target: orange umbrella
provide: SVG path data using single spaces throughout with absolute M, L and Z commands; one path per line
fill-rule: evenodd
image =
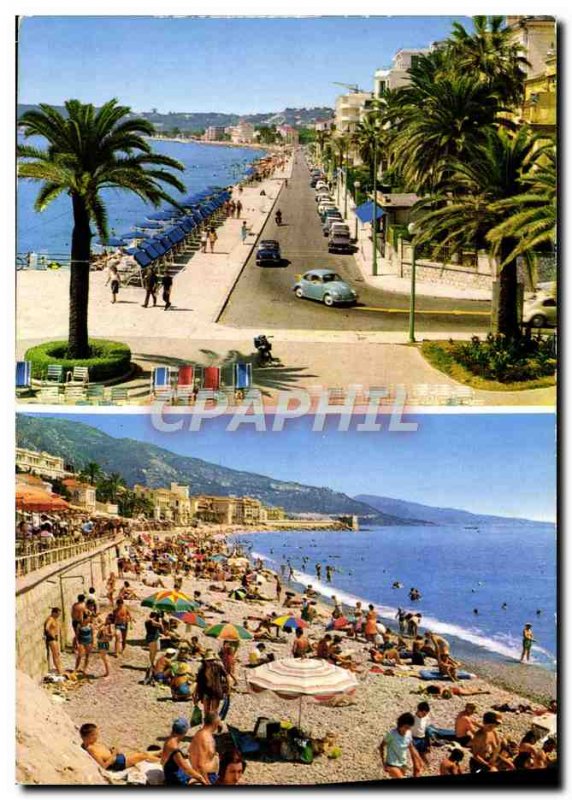
M 21 485 L 16 487 L 16 507 L 21 510 L 34 511 L 43 512 L 64 510 L 69 508 L 69 504 L 62 498 L 37 487 L 33 486 Z

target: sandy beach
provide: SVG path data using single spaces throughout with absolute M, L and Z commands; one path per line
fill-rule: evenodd
M 334 731 L 343 754 L 334 760 L 319 755 L 310 766 L 298 763 L 249 761 L 244 778 L 245 784 L 321 784 L 385 779 L 378 752 L 379 743 L 401 712 L 414 711 L 421 698 L 418 691 L 424 682 L 414 675 L 415 668 L 393 676 L 372 673 L 366 644 L 347 639 L 343 646 L 360 666 L 359 685 L 354 695 L 331 707 L 305 698 L 303 706 L 302 728 L 316 738 Z M 65 692 L 62 708 L 76 725 L 92 721 L 100 727 L 102 741 L 111 746 L 139 749 L 162 744 L 173 719 L 182 714 L 190 716 L 192 703 L 172 703 L 168 687 L 141 685 L 149 659 L 144 644 L 144 624 L 149 612 L 135 600 L 127 603 L 135 621 L 124 655 L 111 659 L 111 679 L 102 679 L 103 667 L 97 654 L 93 655 L 87 677 Z M 430 699 L 432 723 L 439 727 L 451 727 L 457 714 L 471 698 L 477 705 L 477 719 L 494 705 L 507 703 L 511 706 L 547 701 L 555 694 L 555 675 L 531 665 L 465 664 L 479 674 L 477 679 L 462 683 L 463 687 L 487 690 L 490 694 L 470 698 Z M 255 643 L 246 640 L 238 649 L 237 687 L 232 693 L 227 723 L 244 731 L 252 730 L 259 716 L 298 723 L 298 701 L 287 701 L 267 692 L 255 695 L 249 692 L 246 683 L 248 656 Z M 209 589 L 212 581 L 192 578 L 183 580 L 182 591 L 189 593 L 199 590 L 205 603 L 219 606 L 221 613 L 204 613 L 208 622 L 226 621 L 241 624 L 245 619 L 283 613 L 283 604 L 272 598 L 266 602 L 230 600 L 226 594 L 239 583 L 226 583 L 227 592 L 216 592 Z M 503 713 L 502 734 L 518 742 L 535 718 L 529 713 Z M 318 641 L 331 612 L 324 603 L 318 603 L 319 617 L 308 629 L 310 641 Z M 292 634 L 283 634 L 285 642 L 267 644 L 267 649 L 279 659 L 290 655 Z M 447 748 L 434 748 L 424 775 L 435 775 Z M 201 645 L 218 649 L 221 643 L 206 636 L 197 628 L 187 628 L 187 636 L 198 635 Z M 127 575 L 140 600 L 152 593 L 152 589 Z M 261 587 L 261 594 L 275 598 L 275 581 L 270 578 Z M 73 655 L 64 654 L 65 667 L 73 668 Z M 163 579 L 170 588 L 173 578 Z M 197 661 L 192 664 L 193 671 L 199 666 Z

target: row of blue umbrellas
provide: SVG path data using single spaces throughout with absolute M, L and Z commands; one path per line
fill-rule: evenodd
M 139 240 L 139 245 L 126 250 L 137 262 L 142 267 L 146 267 L 169 252 L 174 247 L 181 243 L 190 233 L 219 209 L 231 196 L 228 190 L 212 187 L 185 197 L 180 204 L 185 211 L 176 208 L 159 211 L 149 215 L 147 219 L 134 225 L 135 230 L 109 238 L 101 245 L 116 247 L 123 246 L 133 240 Z

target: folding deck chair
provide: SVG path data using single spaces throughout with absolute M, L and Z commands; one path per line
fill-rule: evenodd
M 39 401 L 44 404 L 61 404 L 63 397 L 60 391 L 60 385 L 48 385 L 41 388 L 38 397 Z
M 176 386 L 176 398 L 177 402 L 189 403 L 190 399 L 193 398 L 196 392 L 195 382 L 196 378 L 196 373 L 194 365 L 185 365 L 179 368 Z
M 32 363 L 29 361 L 16 361 L 15 386 L 17 394 L 21 393 L 30 392 L 32 385 Z
M 55 383 L 59 384 L 63 383 L 64 379 L 63 365 L 55 365 L 51 364 L 53 365 L 48 365 L 45 376 L 46 381 L 50 383 Z
M 82 384 L 74 384 L 67 382 L 64 387 L 64 403 L 77 403 L 86 399 L 86 387 Z
M 86 387 L 89 382 L 89 371 L 88 367 L 74 366 L 72 371 L 68 372 L 67 378 L 68 382 L 78 384 L 82 384 Z
M 169 367 L 165 366 L 154 367 L 151 379 L 151 396 L 154 398 L 159 399 L 165 402 L 170 402 L 173 398 L 174 393 L 171 383 L 171 371 Z

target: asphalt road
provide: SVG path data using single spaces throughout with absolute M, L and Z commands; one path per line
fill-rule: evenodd
M 334 329 L 396 331 L 407 331 L 409 322 L 409 295 L 392 293 L 368 287 L 363 280 L 353 256 L 329 254 L 316 207 L 314 190 L 310 186 L 310 174 L 302 155 L 297 153 L 288 188 L 282 188 L 275 209 L 281 208 L 284 223 L 278 228 L 272 213 L 267 221 L 260 238 L 275 239 L 280 242 L 284 264 L 279 267 L 257 267 L 253 251 L 219 320 L 223 324 L 239 327 L 259 327 L 263 329 Z M 490 303 L 463 300 L 417 297 L 416 331 L 471 331 L 488 330 Z M 297 275 L 313 268 L 331 268 L 355 288 L 359 296 L 357 306 L 329 308 L 316 301 L 296 298 L 292 290 Z

